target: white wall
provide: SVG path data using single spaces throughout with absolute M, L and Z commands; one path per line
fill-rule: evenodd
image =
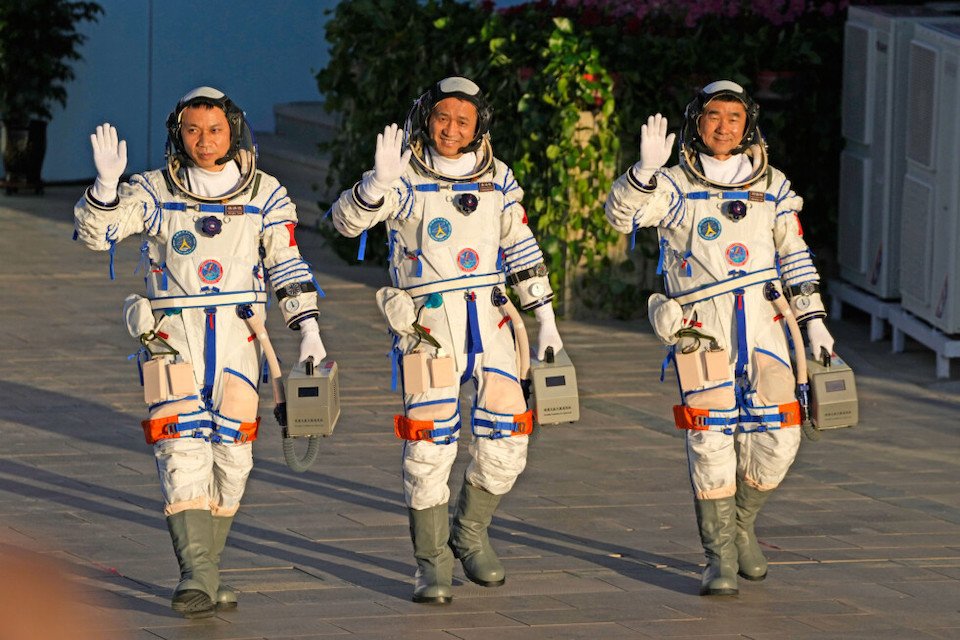
M 165 138 L 164 120 L 181 95 L 202 84 L 218 87 L 243 108 L 254 131 L 273 131 L 272 107 L 276 103 L 320 99 L 313 74 L 327 63 L 329 56 L 324 36 L 325 10 L 337 4 L 333 0 L 119 0 L 98 0 L 106 11 L 97 23 L 81 27 L 88 38 L 82 49 L 83 60 L 74 64 L 76 78 L 67 88 L 67 107 L 55 109 L 48 131 L 48 147 L 42 175 L 46 181 L 84 180 L 95 175 L 88 138 L 97 124 L 107 120 L 116 126 L 128 145 L 128 172 L 136 172 L 162 165 Z

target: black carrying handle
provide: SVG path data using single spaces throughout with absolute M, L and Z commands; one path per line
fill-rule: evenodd
M 820 357 L 822 365 L 828 369 L 831 365 L 831 355 L 829 351 L 825 347 L 821 346 L 820 349 Z

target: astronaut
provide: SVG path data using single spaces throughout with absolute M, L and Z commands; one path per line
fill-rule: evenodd
M 799 218 L 802 202 L 783 173 L 767 164 L 766 147 L 758 127 L 758 106 L 739 84 L 723 80 L 706 85 L 686 108 L 679 146 L 679 165 L 663 168 L 673 148 L 674 134 L 667 135 L 667 120 L 657 113 L 641 127 L 640 160 L 615 182 L 605 204 L 607 221 L 623 234 L 641 227 L 657 227 L 660 244 L 659 272 L 664 275 L 666 295 L 654 293 L 649 302 L 650 319 L 659 338 L 668 345 L 678 373 L 682 404 L 673 408 L 677 427 L 685 430 L 685 440 L 700 535 L 707 561 L 700 588 L 701 595 L 734 595 L 738 593 L 737 576 L 756 581 L 766 578 L 768 564 L 758 544 L 753 526 L 759 511 L 786 474 L 799 448 L 801 418 L 787 336 L 789 321 L 805 325 L 812 354 L 831 353 L 834 341 L 823 322 L 825 313 L 819 292 L 819 276 L 802 235 Z M 772 303 L 783 291 L 790 302 L 787 317 Z
M 541 249 L 530 231 L 521 201 L 523 193 L 511 170 L 493 155 L 489 133 L 492 111 L 479 87 L 468 78 L 450 77 L 440 80 L 413 103 L 403 129 L 389 124 L 377 138 L 374 169 L 339 197 L 333 208 L 333 223 L 342 234 L 352 238 L 383 221 L 386 225 L 392 286 L 381 289 L 376 297 L 394 336 L 394 355 L 402 371 L 404 414 L 395 417 L 395 432 L 402 440 L 403 487 L 417 567 L 414 602 L 442 604 L 450 603 L 454 555 L 461 560 L 467 578 L 488 588 L 504 584 L 505 572 L 488 539 L 487 528 L 502 496 L 511 489 L 525 465 L 532 418 L 521 389 L 514 333 L 523 330 L 509 319 L 513 305 L 504 294 L 507 283 L 515 290 L 523 310 L 533 310 L 540 323 L 538 354 L 541 359 L 549 346 L 557 353 L 562 347 L 551 304 L 553 297 Z M 451 526 L 448 521 L 449 475 L 456 456 L 461 422 L 459 404 L 460 386 L 472 378 L 477 390 L 471 413 L 471 455 Z
M 115 244 L 134 233 L 142 238 L 140 268 L 145 273 L 146 297 L 128 296 L 124 311 L 129 332 L 144 344 L 142 369 L 149 418 L 142 423 L 147 443 L 153 446 L 165 506 L 164 512 L 180 569 L 180 580 L 173 594 L 172 608 L 186 617 L 206 617 L 237 605 L 236 594 L 219 580 L 219 560 L 252 467 L 252 442 L 257 438 L 261 347 L 252 328 L 265 318 L 268 280 L 272 286 L 287 326 L 301 332 L 300 360 L 322 360 L 326 353 L 318 330 L 317 284 L 295 241 L 296 210 L 285 190 L 275 178 L 256 169 L 256 150 L 242 111 L 219 90 L 201 86 L 182 97 L 167 119 L 166 168 L 133 175 L 127 183 L 118 182 L 126 167 L 126 144 L 108 122 L 98 127 L 91 137 L 97 179 L 75 206 L 76 236 L 93 250 L 109 251 L 112 259 Z

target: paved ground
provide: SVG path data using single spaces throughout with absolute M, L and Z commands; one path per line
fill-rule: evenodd
M 960 638 L 960 381 L 936 381 L 932 354 L 915 345 L 898 355 L 889 354 L 889 342 L 868 343 L 868 322 L 856 318 L 833 325 L 840 351 L 859 374 L 862 424 L 826 433 L 820 442 L 805 442 L 793 471 L 761 516 L 757 531 L 773 562 L 766 582 L 743 584 L 736 598 L 699 598 L 699 546 L 680 437 L 668 418 L 675 389 L 657 382 L 661 348 L 641 323 L 559 322 L 580 379 L 583 417 L 577 425 L 545 427 L 534 437 L 528 469 L 499 510 L 491 533 L 509 574 L 500 589 L 484 589 L 457 577 L 452 607 L 432 607 L 410 603 L 414 565 L 399 490 L 399 446 L 389 426 L 400 401 L 389 392 L 388 343 L 372 297 L 384 278 L 379 269 L 341 265 L 324 250 L 318 237 L 302 233 L 301 243 L 327 293 L 321 325 L 329 352 L 342 365 L 343 417 L 311 471 L 295 475 L 283 465 L 278 431 L 267 421 L 255 446 L 256 467 L 224 559 L 227 580 L 241 591 L 240 610 L 203 621 L 184 621 L 167 608 L 178 571 L 163 520 L 154 464 L 138 425 L 143 414 L 134 366 L 125 358 L 137 347 L 121 327 L 120 308 L 125 294 L 140 290 L 134 238 L 117 253 L 117 281 L 107 280 L 107 259 L 72 242 L 71 205 L 81 188 L 59 187 L 41 197 L 0 197 L 0 329 L 0 621 L 0 637 L 14 639 L 95 638 L 99 640 L 297 638 L 516 640 L 642 638 Z M 297 342 L 273 317 L 275 343 L 291 359 Z M 32 633 L 12 632 L 24 616 L 37 625 Z M 451 479 L 456 492 L 465 453 Z

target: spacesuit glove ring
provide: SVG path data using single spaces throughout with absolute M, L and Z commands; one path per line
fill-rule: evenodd
M 118 139 L 117 129 L 108 123 L 97 126 L 95 131 L 90 137 L 94 163 L 97 170 L 97 178 L 92 195 L 98 200 L 105 202 L 111 202 L 116 199 L 116 189 L 120 178 L 126 168 L 127 158 L 126 141 Z
M 556 326 L 554 311 L 550 304 L 546 304 L 538 307 L 534 311 L 535 315 L 539 323 L 539 329 L 537 347 L 537 359 L 543 361 L 546 354 L 547 348 L 552 348 L 554 354 L 557 354 L 564 346 Z
M 309 318 L 300 322 L 301 343 L 300 354 L 298 362 L 302 363 L 312 356 L 315 365 L 317 365 L 325 358 L 326 354 L 325 348 L 322 342 L 320 335 L 318 321 L 314 318 Z
M 371 186 L 382 194 L 387 191 L 392 184 L 402 176 L 410 160 L 412 151 L 408 147 L 404 152 L 404 130 L 394 123 L 387 126 L 382 133 L 377 136 L 374 171 L 371 180 Z
M 821 348 L 826 350 L 828 354 L 833 354 L 834 339 L 826 327 L 825 324 L 821 318 L 815 318 L 806 322 L 806 329 L 810 352 L 814 360 L 820 360 Z
M 667 135 L 668 123 L 666 118 L 659 113 L 649 117 L 646 124 L 641 126 L 640 152 L 640 159 L 637 169 L 651 176 L 668 161 L 672 150 L 675 134 Z

